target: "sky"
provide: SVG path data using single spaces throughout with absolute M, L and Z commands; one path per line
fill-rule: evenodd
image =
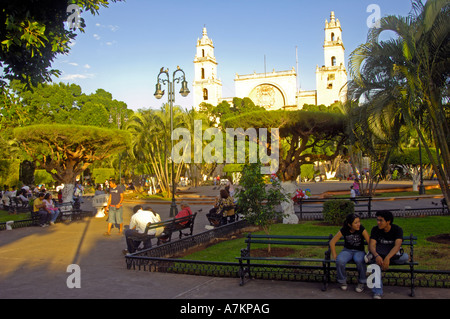
M 371 8 L 377 7 L 381 16 L 390 15 L 407 16 L 411 9 L 411 0 L 276 0 L 168 0 L 164 1 L 142 0 L 127 0 L 123 2 L 111 3 L 108 8 L 101 8 L 98 15 L 93 16 L 88 12 L 81 12 L 86 24 L 85 33 L 79 31 L 68 55 L 57 56 L 52 66 L 63 72 L 59 78 L 53 78 L 54 82 L 74 83 L 80 85 L 84 93 L 89 94 L 101 88 L 111 93 L 114 99 L 125 102 L 132 110 L 153 108 L 157 109 L 167 102 L 167 94 L 159 101 L 153 96 L 159 71 L 162 67 L 168 68 L 171 75 L 178 66 L 185 71 L 189 89 L 193 92 L 192 83 L 194 79 L 194 61 L 197 39 L 202 37 L 202 28 L 206 26 L 209 38 L 214 42 L 216 59 L 218 63 L 218 77 L 223 82 L 223 97 L 234 97 L 234 79 L 236 74 L 249 74 L 275 70 L 279 71 L 290 70 L 298 65 L 298 80 L 301 90 L 315 90 L 315 68 L 324 64 L 323 48 L 325 20 L 330 20 L 330 14 L 333 10 L 342 27 L 346 61 L 353 50 L 366 41 L 369 29 L 368 21 L 378 13 Z M 190 109 L 193 105 L 193 94 L 183 97 L 176 93 L 175 104 Z M 175 91 L 179 92 L 181 84 L 175 84 Z

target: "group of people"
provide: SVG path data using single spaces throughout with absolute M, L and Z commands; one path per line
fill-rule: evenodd
M 347 290 L 346 264 L 353 260 L 356 265 L 358 273 L 358 283 L 355 289 L 358 292 L 362 292 L 367 282 L 367 264 L 376 264 L 383 270 L 388 270 L 391 264 L 403 264 L 409 261 L 409 255 L 402 250 L 403 232 L 401 227 L 393 223 L 394 219 L 392 212 L 388 211 L 379 211 L 376 213 L 377 225 L 372 228 L 370 236 L 367 231 L 361 223 L 360 218 L 357 214 L 351 214 L 347 216 L 340 231 L 334 236 L 330 242 L 330 248 L 332 257 L 336 262 L 337 280 L 342 290 Z M 376 280 L 379 284 L 373 286 L 372 290 L 374 299 L 380 299 L 383 294 L 383 287 L 381 277 Z M 336 252 L 336 243 L 343 237 L 344 239 L 344 248 L 337 256 Z M 365 254 L 365 242 L 368 242 L 368 252 Z
M 130 220 L 129 229 L 125 230 L 125 234 L 127 249 L 122 252 L 125 254 L 134 253 L 139 247 L 142 242 L 144 245 L 143 249 L 149 248 L 148 245 L 149 241 L 147 239 L 148 235 L 155 235 L 161 243 L 168 240 L 171 232 L 181 229 L 185 226 L 188 221 L 181 221 L 173 225 L 163 226 L 151 229 L 150 228 L 146 234 L 145 231 L 148 223 L 152 224 L 161 222 L 160 215 L 155 212 L 150 206 L 144 207 L 141 205 L 136 205 L 133 209 L 133 214 Z M 192 210 L 186 202 L 180 202 L 181 209 L 174 218 L 176 219 L 191 216 L 192 214 Z
M 2 190 L 0 190 L 0 196 L 2 205 L 5 210 L 11 205 L 10 199 L 14 197 L 19 198 L 24 206 L 28 204 L 30 199 L 34 196 L 36 196 L 41 192 L 47 192 L 44 186 L 36 187 L 32 187 L 25 185 L 23 187 L 15 189 L 10 189 L 8 185 L 4 185 Z

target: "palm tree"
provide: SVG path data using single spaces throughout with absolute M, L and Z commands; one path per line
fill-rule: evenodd
M 370 29 L 367 43 L 361 44 L 350 56 L 350 74 L 353 78 L 349 86 L 350 98 L 363 104 L 373 120 L 388 112 L 397 120 L 391 121 L 393 125 L 410 127 L 416 131 L 435 171 L 447 202 L 450 202 L 450 155 L 449 148 L 450 140 L 448 103 L 443 102 L 447 98 L 450 70 L 450 44 L 449 40 L 450 30 L 450 2 L 446 0 L 428 0 L 425 5 L 419 0 L 413 0 L 413 9 L 408 17 L 388 16 L 381 20 L 380 28 Z M 398 37 L 381 42 L 380 35 L 386 31 L 392 31 Z M 433 158 L 425 133 L 434 142 L 438 156 Z M 376 127 L 374 120 L 370 127 Z
M 144 170 L 150 175 L 155 174 L 162 192 L 167 198 L 171 198 L 171 172 L 169 165 L 171 149 L 170 112 L 170 108 L 167 103 L 158 110 L 149 109 L 147 110 L 141 110 L 135 113 L 128 123 L 127 128 L 132 134 L 133 137 L 132 141 L 131 154 L 133 158 L 144 166 Z M 183 125 L 185 116 L 184 112 L 176 106 L 173 110 L 173 116 L 174 128 Z M 175 183 L 179 180 L 184 163 L 180 163 L 176 165 L 175 176 Z

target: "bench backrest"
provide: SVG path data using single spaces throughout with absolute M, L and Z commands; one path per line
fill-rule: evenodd
M 323 246 L 328 248 L 325 254 L 329 256 L 331 250 L 329 245 L 330 241 L 333 237 L 333 235 L 325 236 L 291 236 L 269 235 L 254 235 L 249 233 L 245 241 L 247 245 L 247 250 L 250 251 L 251 244 L 263 244 L 267 245 L 272 244 L 288 245 L 307 246 Z M 410 246 L 411 254 L 413 253 L 413 246 L 417 244 L 417 237 L 412 234 L 409 236 L 404 236 L 402 245 L 406 245 Z M 344 246 L 344 239 L 342 238 L 335 244 L 338 246 Z M 365 245 L 368 245 L 365 241 Z
M 148 223 L 145 230 L 145 233 L 148 233 L 148 230 L 157 228 L 162 227 L 166 227 L 170 225 L 173 225 L 182 223 L 187 221 L 188 223 L 183 227 L 190 227 L 190 226 L 193 222 L 194 221 L 197 214 L 198 213 L 194 213 L 194 214 L 187 216 L 179 218 L 175 218 L 168 220 L 156 223 Z
M 315 246 L 328 246 L 330 238 L 327 236 L 288 236 L 266 235 L 256 235 L 248 234 L 248 235 L 245 241 L 247 244 L 249 250 L 251 244 L 279 244 L 284 245 Z

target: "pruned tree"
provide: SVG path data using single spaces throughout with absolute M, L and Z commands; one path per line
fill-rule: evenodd
M 109 157 L 127 148 L 130 135 L 127 131 L 113 130 L 89 126 L 67 125 L 33 125 L 31 126 L 14 128 L 14 137 L 19 146 L 26 154 L 26 156 L 34 160 L 38 165 L 52 175 L 56 181 L 65 185 L 63 193 L 63 198 L 64 202 L 70 202 L 72 199 L 74 184 L 77 176 L 93 163 Z

